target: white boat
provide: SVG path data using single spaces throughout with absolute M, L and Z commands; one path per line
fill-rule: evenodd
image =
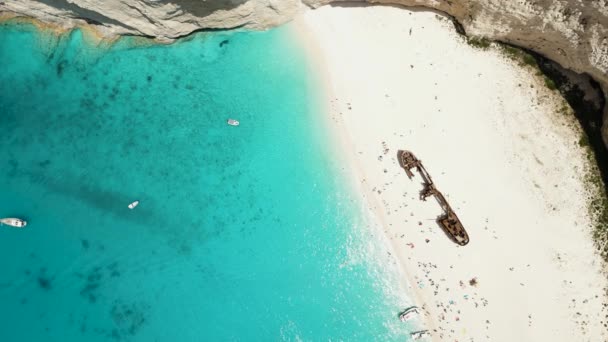
M 430 336 L 430 334 L 428 330 L 419 330 L 421 331 L 417 331 L 410 333 L 410 337 L 414 340 L 418 340 L 426 336 Z
M 129 209 L 134 209 L 139 203 L 139 201 L 135 201 L 131 203 L 128 206 Z
M 410 320 L 415 317 L 419 314 L 418 309 L 416 306 L 414 306 L 407 308 L 407 309 L 400 313 L 399 317 L 402 322 L 404 322 Z
M 228 119 L 227 122 L 229 125 L 234 126 L 239 126 L 240 124 L 241 123 L 237 120 L 233 119 Z
M 24 220 L 17 218 L 3 218 L 1 219 L 0 220 L 0 224 L 3 224 L 18 228 L 22 228 L 26 226 L 27 224 L 28 223 Z

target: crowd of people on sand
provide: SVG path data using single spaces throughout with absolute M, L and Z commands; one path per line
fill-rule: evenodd
M 424 304 L 423 308 L 427 309 L 429 304 L 435 307 L 434 313 L 438 313 L 434 320 L 436 326 L 434 330 L 442 340 L 446 339 L 457 341 L 456 334 L 464 329 L 464 325 L 458 325 L 461 320 L 462 309 L 466 306 L 472 307 L 479 309 L 489 306 L 489 301 L 478 293 L 477 289 L 478 283 L 477 278 L 472 278 L 467 281 L 461 280 L 452 286 L 445 278 L 435 279 L 434 273 L 442 274 L 437 264 L 427 262 L 417 262 L 418 271 L 414 277 L 416 281 L 416 285 L 419 289 L 423 289 L 432 294 L 433 302 Z M 446 300 L 444 296 L 439 295 L 443 292 L 450 292 L 454 294 Z M 486 320 L 484 325 L 488 326 L 491 324 L 490 320 Z M 426 314 L 430 315 L 431 310 L 426 310 Z M 422 278 L 417 274 L 423 274 Z M 453 268 L 452 264 L 449 268 Z
M 413 232 L 396 233 L 394 225 L 400 224 L 389 217 L 402 214 L 408 209 L 408 202 L 417 200 L 417 193 L 413 196 L 404 191 L 401 203 L 389 202 L 384 194 L 395 189 L 392 177 L 401 177 L 400 169 L 396 159 L 388 157 L 391 151 L 386 141 L 381 141 L 381 151 L 376 158 L 385 180 L 375 183 L 363 177 L 360 181 L 363 187 L 369 189 L 375 198 L 369 205 L 369 209 L 374 212 L 381 211 L 390 218 L 386 220 L 387 225 L 382 228 L 390 240 L 398 239 L 411 256 L 406 256 L 410 263 L 408 270 L 413 279 L 410 285 L 416 287 L 416 291 L 422 294 L 420 303 L 419 318 L 421 323 L 427 326 L 429 334 L 439 337 L 441 341 L 472 342 L 491 341 L 491 323 L 488 310 L 491 302 L 483 296 L 480 283 L 484 280 L 472 275 L 459 279 L 455 278 L 454 265 L 447 263 L 434 263 L 425 258 L 424 253 L 416 253 L 419 248 L 432 248 L 433 244 L 434 234 L 438 234 L 439 227 L 433 227 L 425 223 L 426 219 L 417 218 L 415 213 L 411 211 L 401 223 L 411 227 L 418 226 L 415 238 Z M 330 102 L 333 108 L 331 120 L 336 124 L 340 123 L 354 106 L 349 101 L 345 106 L 338 104 L 339 99 L 335 98 Z M 488 218 L 484 230 L 495 240 L 499 239 L 497 232 L 488 227 Z M 533 315 L 525 312 L 529 328 L 534 325 Z M 410 335 L 415 339 L 427 340 L 429 335 L 425 333 L 419 336 Z M 483 327 L 486 332 L 481 339 L 478 330 Z M 580 301 L 573 300 L 572 307 L 581 305 Z M 399 133 L 394 131 L 395 136 L 403 137 L 407 132 Z M 394 168 L 386 166 L 387 161 L 396 164 Z M 585 328 L 586 320 L 581 320 L 581 330 Z M 470 313 L 481 310 L 481 315 L 474 315 Z M 529 268 L 529 263 L 516 268 Z M 507 269 L 516 271 L 515 265 Z M 522 281 L 519 286 L 527 286 Z M 471 337 L 474 329 L 475 333 L 475 338 Z M 358 155 L 363 151 L 356 151 Z M 422 331 L 427 331 L 423 326 Z
M 483 309 L 489 305 L 489 301 L 478 293 L 479 279 L 475 277 L 460 280 L 455 284 L 450 284 L 446 278 L 437 276 L 441 274 L 440 266 L 432 262 L 416 261 L 417 269 L 414 273 L 415 286 L 420 290 L 432 295 L 432 301 L 424 303 L 421 308 L 424 315 L 430 316 L 433 311 L 437 316 L 432 319 L 434 326 L 430 332 L 439 336 L 441 340 L 454 341 L 460 341 L 458 335 L 462 338 L 465 328 L 461 321 L 462 309 L 465 305 L 478 309 Z M 417 223 L 421 233 L 429 236 L 435 232 L 432 227 L 426 227 L 423 222 L 415 219 L 415 214 L 410 211 L 410 220 Z M 384 211 L 389 215 L 407 207 L 405 203 L 401 205 L 399 209 L 391 209 L 388 202 L 382 201 Z M 378 160 L 382 162 L 390 151 L 388 145 L 383 140 L 382 145 L 382 154 L 378 156 Z M 380 186 L 373 187 L 371 191 L 380 194 L 393 184 L 389 182 Z M 412 240 L 404 243 L 410 249 L 415 249 L 416 245 Z M 431 245 L 431 240 L 428 236 L 424 238 L 424 245 Z M 444 292 L 453 293 L 446 301 Z M 487 329 L 491 323 L 487 318 L 484 323 Z M 401 234 L 398 238 L 406 239 L 405 234 Z M 429 310 L 429 305 L 433 306 L 434 310 Z M 450 269 L 454 269 L 454 265 L 449 265 Z M 470 338 L 465 341 L 475 341 Z M 415 200 L 414 196 L 409 200 Z M 429 335 L 425 334 L 422 338 Z
M 458 284 L 454 284 L 455 288 L 460 288 L 460 298 L 456 298 L 456 292 L 453 298 L 446 301 L 442 299 L 441 292 L 451 292 L 450 286 L 445 278 L 435 278 L 434 273 L 440 274 L 438 265 L 431 262 L 417 262 L 418 271 L 414 277 L 417 287 L 421 290 L 429 290 L 434 299 L 431 303 L 424 303 L 421 308 L 423 314 L 427 316 L 431 315 L 430 304 L 437 309 L 431 311 L 440 313 L 433 319 L 434 327 L 429 332 L 419 336 L 423 339 L 431 333 L 436 334 L 443 340 L 459 341 L 457 335 L 457 329 L 462 329 L 461 318 L 461 305 L 470 305 L 477 309 L 489 306 L 489 301 L 477 293 L 478 278 L 474 277 L 468 280 L 468 286 L 463 279 Z M 382 200 L 383 209 L 388 215 L 407 208 L 405 203 L 397 209 L 391 209 L 388 202 Z M 391 186 L 392 181 L 384 184 L 372 187 L 372 192 L 380 195 Z M 382 154 L 378 156 L 378 161 L 383 162 L 390 151 L 387 143 L 382 141 Z M 409 241 L 404 244 L 413 250 L 416 246 L 415 242 Z M 423 241 L 429 245 L 432 241 L 427 237 Z M 486 329 L 491 324 L 490 320 L 485 320 Z M 352 110 L 352 103 L 347 103 L 348 110 Z M 430 233 L 433 229 L 426 231 L 422 228 L 421 232 Z M 423 226 L 423 222 L 418 220 L 418 226 Z M 333 121 L 338 122 L 338 118 L 334 116 Z M 366 183 L 367 179 L 362 179 L 361 183 Z M 410 213 L 410 217 L 415 217 L 415 213 Z M 385 167 L 382 172 L 387 173 L 388 171 Z M 405 233 L 398 237 L 404 239 Z M 379 209 L 370 206 L 370 210 Z M 417 339 L 419 335 L 412 335 Z M 472 338 L 466 340 L 473 342 Z M 344 115 L 340 111 L 339 116 Z M 413 196 L 410 200 L 416 200 Z

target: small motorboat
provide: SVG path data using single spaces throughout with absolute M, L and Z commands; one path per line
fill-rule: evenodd
M 414 340 L 418 340 L 424 337 L 429 336 L 430 336 L 430 334 L 428 330 L 419 330 L 421 331 L 417 331 L 410 333 L 410 337 Z
M 241 123 L 237 120 L 233 119 L 228 119 L 227 122 L 229 125 L 234 126 L 239 126 L 240 124 Z
M 399 314 L 399 317 L 402 322 L 406 322 L 406 321 L 410 320 L 415 317 L 419 314 L 418 309 L 418 307 L 414 306 L 408 308 Z
M 1 219 L 0 220 L 0 224 L 3 224 L 18 228 L 22 228 L 26 226 L 27 224 L 28 223 L 24 220 L 17 218 L 3 218 Z
M 139 200 L 138 202 L 137 200 L 133 202 L 128 205 L 128 208 L 132 210 L 133 209 L 139 204 Z

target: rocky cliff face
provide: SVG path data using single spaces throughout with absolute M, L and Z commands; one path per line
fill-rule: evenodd
M 154 37 L 164 40 L 169 40 L 186 35 L 196 30 L 205 28 L 218 29 L 227 29 L 239 27 L 246 27 L 254 29 L 263 29 L 281 24 L 294 17 L 303 4 L 298 0 L 0 0 L 0 11 L 11 12 L 33 17 L 65 27 L 73 26 L 83 20 L 91 24 L 96 24 L 102 33 L 109 35 L 118 34 L 131 34 Z
M 589 74 L 603 87 L 604 94 L 608 94 L 608 0 L 360 0 L 359 2 L 378 3 L 428 7 L 450 14 L 461 24 L 469 35 L 476 35 L 517 45 L 537 52 L 576 72 Z M 150 36 L 165 40 L 173 39 L 202 28 L 218 28 L 225 29 L 239 27 L 261 29 L 281 24 L 293 18 L 304 6 L 315 7 L 343 0 L 102 0 L 0 0 L 0 10 L 33 17 L 69 28 L 84 21 L 98 26 L 103 34 L 132 34 Z M 608 109 L 605 109 L 604 140 L 608 143 Z

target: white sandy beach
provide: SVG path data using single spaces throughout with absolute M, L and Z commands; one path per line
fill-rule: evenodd
M 519 66 L 497 49 L 482 50 L 471 47 L 456 33 L 451 22 L 433 13 L 381 6 L 375 7 L 325 7 L 307 12 L 295 22 L 299 32 L 326 78 L 328 122 L 340 142 L 339 150 L 351 163 L 350 168 L 373 218 L 391 243 L 386 250 L 398 259 L 404 283 L 412 286 L 408 293 L 426 312 L 419 324 L 433 332 L 432 341 L 607 341 L 605 300 L 606 280 L 601 259 L 594 252 L 583 177 L 585 157 L 578 144 L 579 134 L 572 118 L 559 112 L 563 102 L 558 95 L 547 88 L 533 70 Z M 463 248 L 454 244 L 433 221 L 442 212 L 435 200 L 420 201 L 421 177 L 409 180 L 397 161 L 396 154 L 399 149 L 409 149 L 420 159 L 467 229 L 471 242 Z M 468 283 L 473 277 L 479 282 L 475 287 Z

